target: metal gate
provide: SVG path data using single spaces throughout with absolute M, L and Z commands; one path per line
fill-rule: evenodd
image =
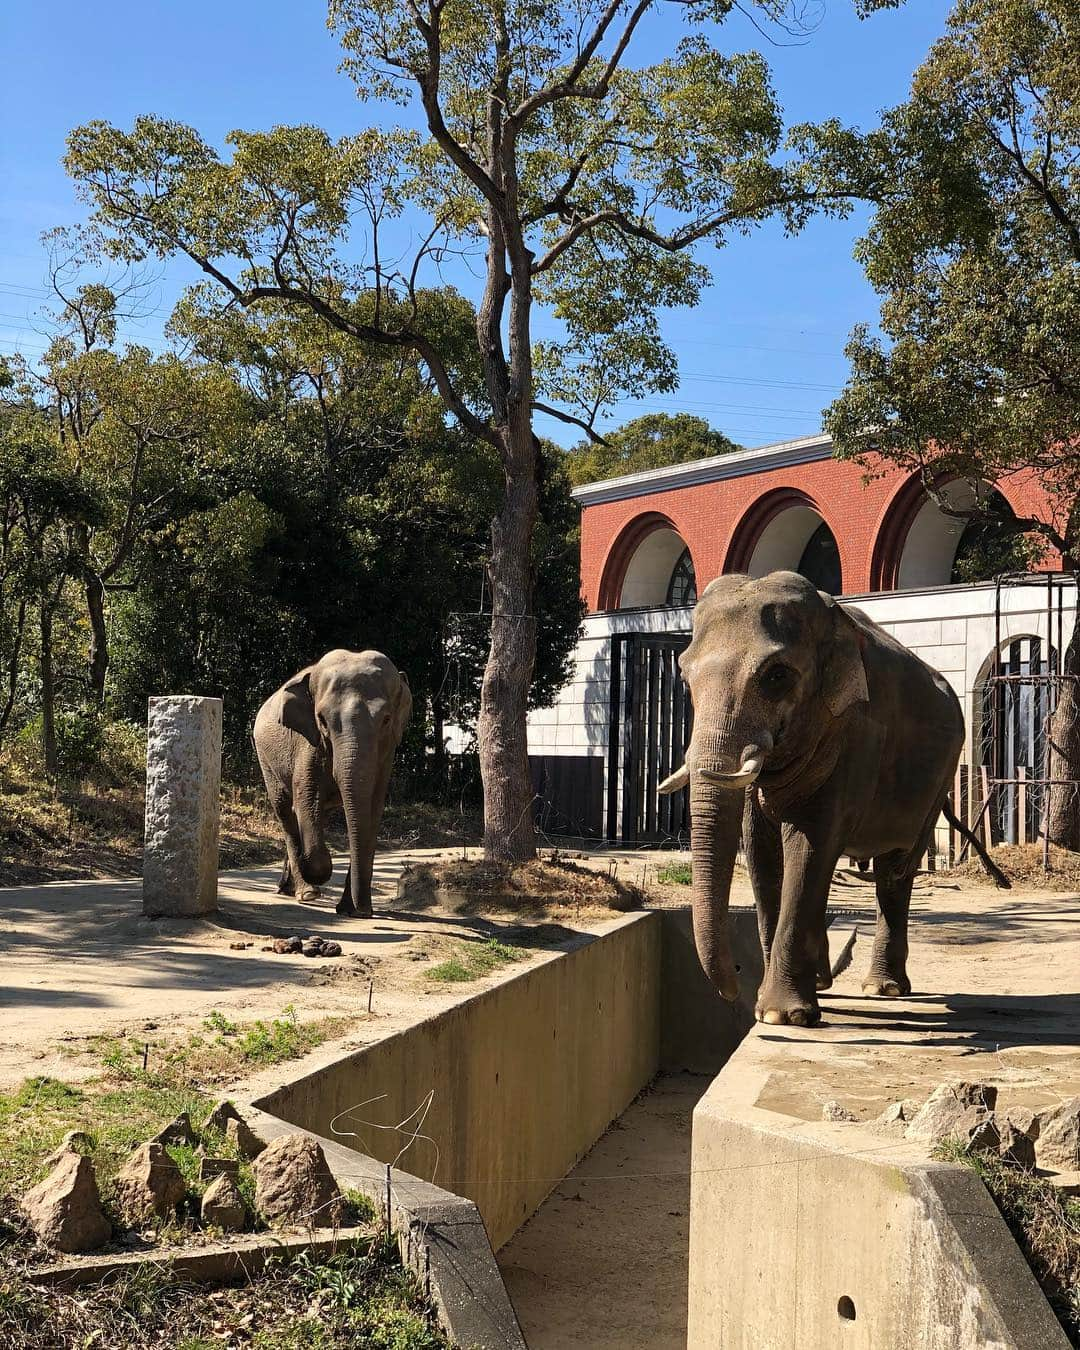
M 663 797 L 658 796 L 657 785 L 683 762 L 691 731 L 693 714 L 690 696 L 677 665 L 679 655 L 690 643 L 690 633 L 621 634 L 612 637 L 606 820 L 608 840 L 629 843 L 657 843 L 689 837 L 689 790 Z
M 1047 768 L 1047 729 L 1054 702 L 1054 678 L 1057 673 L 1057 652 L 1036 636 L 1021 636 L 1007 643 L 999 651 L 985 681 L 983 700 L 983 735 L 984 757 L 991 771 L 991 832 L 992 842 L 1011 844 L 1033 842 L 1039 838 L 1045 804 Z

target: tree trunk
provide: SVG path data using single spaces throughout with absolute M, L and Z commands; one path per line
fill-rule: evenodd
M 1078 625 L 1066 647 L 1062 660 L 1062 674 L 1069 677 L 1062 681 L 1057 707 L 1050 720 L 1048 731 L 1050 742 L 1049 775 L 1052 780 L 1068 780 L 1050 788 L 1047 815 L 1047 828 L 1051 842 L 1071 850 L 1080 850 L 1080 696 L 1076 678 L 1080 673 L 1080 625 Z
M 104 703 L 106 678 L 108 666 L 108 646 L 103 583 L 96 573 L 88 570 L 85 580 L 85 594 L 90 627 L 90 637 L 88 653 L 88 676 L 91 700 L 99 707 Z
M 40 663 L 41 687 L 42 742 L 45 774 L 51 780 L 55 780 L 58 770 L 58 761 L 55 726 L 55 694 L 53 668 L 53 613 L 50 607 L 43 605 L 40 611 L 40 630 L 41 640 Z
M 527 861 L 535 856 L 535 836 L 526 731 L 527 702 L 535 660 L 536 641 L 535 618 L 532 612 L 532 571 L 531 542 L 537 513 L 536 446 L 530 429 L 514 438 L 518 443 L 509 447 L 505 462 L 505 492 L 501 510 L 493 522 L 489 574 L 493 603 L 490 645 L 483 678 L 477 731 L 480 768 L 484 789 L 484 844 L 486 858 L 505 861 Z
M 6 731 L 14 706 L 18 683 L 21 652 L 25 629 L 27 604 L 26 599 L 22 599 L 19 604 L 7 670 L 7 690 L 3 706 L 0 710 L 0 736 Z

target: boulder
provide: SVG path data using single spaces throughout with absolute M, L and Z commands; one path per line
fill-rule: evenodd
M 211 1183 L 203 1195 L 201 1205 L 201 1216 L 204 1223 L 213 1225 L 228 1231 L 240 1231 L 246 1222 L 246 1209 L 235 1178 L 231 1173 L 222 1172 Z
M 86 1132 L 77 1130 L 70 1130 L 65 1133 L 59 1146 L 44 1160 L 46 1166 L 53 1167 L 62 1160 L 65 1155 L 70 1153 L 87 1154 L 92 1150 L 93 1142 L 90 1136 Z
M 912 1099 L 905 1099 L 889 1105 L 872 1123 L 879 1126 L 903 1126 L 912 1121 L 920 1108 L 918 1102 Z
M 249 1160 L 256 1158 L 266 1147 L 266 1143 L 258 1136 L 254 1132 L 242 1118 L 236 1117 L 228 1121 L 226 1127 L 226 1139 L 232 1143 L 240 1157 Z
M 287 1134 L 274 1139 L 259 1155 L 252 1165 L 256 1183 L 255 1201 L 258 1212 L 269 1221 L 307 1227 L 328 1227 L 343 1223 L 347 1207 L 319 1144 L 312 1138 L 299 1134 Z
M 177 1145 L 193 1147 L 197 1141 L 188 1113 L 184 1112 L 176 1117 L 151 1138 L 151 1142 L 155 1142 L 165 1145 Z
M 968 1111 L 975 1111 L 985 1117 L 993 1112 L 997 1096 L 997 1089 L 986 1084 L 957 1081 L 941 1085 L 933 1091 L 927 1101 L 912 1119 L 905 1132 L 906 1137 L 934 1145 L 951 1138 L 960 1138 L 968 1142 L 971 1131 L 985 1125 L 985 1119 L 970 1117 L 962 1127 L 961 1122 Z
M 29 1191 L 22 1200 L 22 1207 L 39 1240 L 44 1244 L 61 1252 L 72 1254 L 95 1250 L 107 1242 L 111 1234 L 111 1226 L 102 1207 L 92 1160 L 72 1150 L 63 1154 L 43 1181 Z
M 833 1122 L 855 1122 L 858 1118 L 856 1114 L 845 1107 L 839 1101 L 831 1100 L 824 1103 L 822 1110 L 822 1120 Z
M 178 1166 L 162 1144 L 150 1140 L 135 1150 L 117 1175 L 116 1186 L 116 1203 L 119 1210 L 133 1227 L 156 1217 L 163 1218 L 172 1214 L 186 1194 L 186 1186 Z
M 242 1120 L 240 1114 L 230 1100 L 224 1099 L 215 1104 L 205 1122 L 204 1129 L 219 1132 L 225 1135 L 229 1120 Z
M 1073 1097 L 1052 1108 L 1039 1113 L 1039 1132 L 1034 1145 L 1039 1168 L 1056 1171 L 1071 1172 L 1080 1170 L 1080 1097 Z
M 1032 1170 L 1036 1165 L 1035 1139 L 1029 1128 L 1025 1129 L 1020 1122 L 1015 1119 L 1013 1113 L 1006 1113 L 1005 1118 L 998 1118 L 998 1128 L 1000 1139 L 998 1151 L 1001 1158 L 1027 1170 Z

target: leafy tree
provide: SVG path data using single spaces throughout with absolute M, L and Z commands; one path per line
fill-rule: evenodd
M 833 123 L 794 131 L 787 144 L 765 64 L 758 54 L 728 55 L 709 43 L 707 27 L 728 17 L 732 0 L 693 0 L 678 7 L 688 29 L 672 55 L 637 69 L 627 63 L 661 0 L 408 0 L 332 0 L 330 17 L 345 49 L 345 68 L 362 95 L 418 108 L 424 131 L 373 127 L 335 143 L 312 126 L 230 134 L 231 157 L 225 160 L 191 128 L 152 117 L 138 117 L 129 133 L 95 121 L 70 136 L 67 166 L 93 207 L 106 248 L 120 258 L 185 254 L 216 283 L 222 303 L 248 308 L 284 301 L 305 306 L 351 338 L 419 356 L 462 431 L 495 454 L 502 478 L 486 559 L 493 617 L 478 720 L 478 747 L 485 792 L 485 844 L 489 856 L 523 860 L 534 853 L 525 718 L 537 644 L 534 529 L 538 515 L 541 454 L 532 419 L 540 409 L 589 431 L 598 413 L 622 393 L 673 389 L 675 358 L 659 337 L 659 308 L 695 302 L 709 274 L 691 251 L 775 215 L 793 232 L 816 210 L 842 211 L 863 177 L 858 140 Z M 441 327 L 429 325 L 416 299 L 418 277 L 452 251 L 479 254 L 484 280 L 473 334 L 484 388 L 479 399 L 454 376 Z M 385 225 L 404 213 L 410 223 L 425 217 L 418 254 L 403 266 Z M 536 304 L 546 305 L 562 323 L 562 340 L 534 344 L 531 323 Z M 786 0 L 753 0 L 759 17 L 783 16 Z M 363 290 L 374 298 L 366 316 L 348 301 Z
M 584 441 L 566 455 L 566 466 L 571 482 L 576 486 L 617 476 L 728 453 L 741 448 L 722 433 L 713 429 L 705 419 L 686 413 L 673 414 L 651 413 L 631 420 L 616 430 L 605 434 L 603 441 Z
M 893 187 L 879 206 L 858 254 L 882 300 L 880 338 L 863 326 L 849 342 L 852 378 L 825 418 L 840 454 L 859 457 L 870 451 L 921 475 L 928 491 L 949 511 L 944 486 L 959 475 L 979 489 L 972 516 L 993 515 L 992 496 L 983 486 L 1017 472 L 1034 476 L 1053 504 L 1046 517 L 1018 518 L 1011 528 L 1039 545 L 1058 549 L 1069 571 L 1080 565 L 1080 187 L 1080 126 L 1076 99 L 1080 51 L 1080 15 L 1073 0 L 958 0 L 945 32 L 915 76 L 911 100 L 885 116 L 879 172 Z M 1051 730 L 1051 778 L 1080 779 L 1080 711 L 1073 678 L 1066 682 Z M 1054 842 L 1080 848 L 1080 801 L 1065 787 L 1051 793 L 1048 830 Z M 1064 673 L 1080 675 L 1080 633 L 1064 653 Z

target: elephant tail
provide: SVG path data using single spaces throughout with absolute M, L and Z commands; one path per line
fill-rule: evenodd
M 950 800 L 946 798 L 942 807 L 942 811 L 950 825 L 964 837 L 975 851 L 985 870 L 999 889 L 1012 889 L 1011 883 L 990 857 L 983 845 L 969 829 L 961 823 L 953 811 Z

